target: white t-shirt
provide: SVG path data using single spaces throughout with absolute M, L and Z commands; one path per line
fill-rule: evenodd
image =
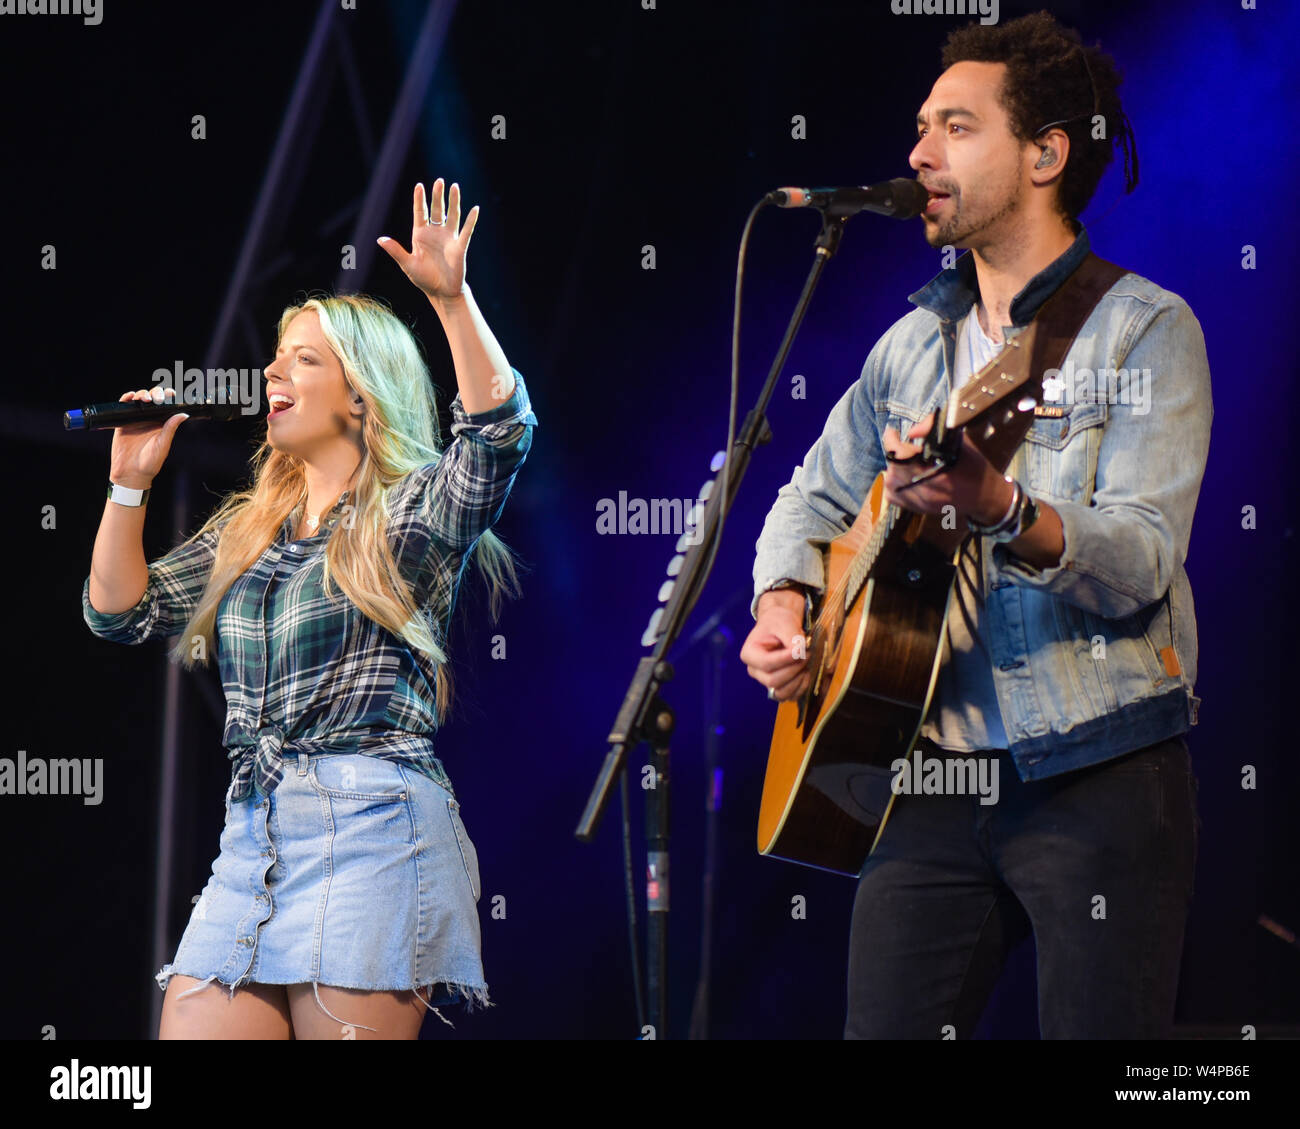
M 986 614 L 981 571 L 976 542 L 968 542 L 960 558 L 954 597 L 947 622 L 948 656 L 939 674 L 932 704 L 922 734 L 944 748 L 962 752 L 1007 747 L 1008 739 L 997 702 L 992 675 L 992 659 L 986 636 Z M 952 383 L 954 390 L 966 382 L 1003 348 L 985 335 L 977 317 L 977 304 L 961 323 L 957 335 Z

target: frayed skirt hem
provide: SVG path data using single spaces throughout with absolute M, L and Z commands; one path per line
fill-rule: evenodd
M 487 984 L 477 985 L 435 981 L 424 986 L 360 985 L 328 984 L 323 986 L 355 991 L 412 991 L 424 1006 L 449 1026 L 454 1026 L 438 1008 L 463 1004 L 467 1015 L 496 1005 L 488 998 Z M 172 964 L 166 964 L 154 977 L 161 990 L 165 991 L 172 975 L 188 975 L 201 981 L 179 995 L 176 999 L 182 999 L 205 988 L 214 982 L 228 988 L 232 999 L 237 987 L 252 983 L 279 983 L 274 981 L 240 979 L 232 983 L 220 980 L 216 973 L 202 978 L 178 972 Z M 367 1025 L 348 1022 L 334 1015 L 321 1002 L 318 991 L 321 981 L 293 981 L 293 983 L 311 982 L 317 1004 L 326 1015 L 342 1024 L 374 1030 Z M 436 996 L 438 1000 L 437 1007 L 432 1003 Z M 425 995 L 421 995 L 421 988 L 426 989 Z

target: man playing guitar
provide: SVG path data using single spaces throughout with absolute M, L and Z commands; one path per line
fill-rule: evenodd
M 1184 562 L 1207 453 L 1213 411 L 1202 328 L 1182 298 L 1129 271 L 1097 301 L 1004 477 L 965 436 L 956 463 L 916 484 L 915 446 L 950 396 L 1014 338 L 1091 253 L 1079 218 L 1122 140 L 1130 192 L 1136 183 L 1136 157 L 1112 59 L 1043 12 L 998 26 L 971 25 L 949 35 L 941 74 L 917 115 L 918 137 L 909 162 L 933 197 L 922 217 L 929 245 L 970 251 L 909 299 L 918 307 L 887 330 L 773 505 L 756 548 L 754 626 L 740 654 L 750 673 L 779 702 L 808 692 L 807 613 L 827 582 L 820 544 L 846 532 L 881 470 L 888 502 L 918 513 L 949 516 L 973 534 L 960 549 L 941 666 L 919 741 L 932 758 L 988 758 L 1001 784 L 994 804 L 970 794 L 903 794 L 860 873 L 851 927 L 846 1038 L 970 1038 L 1010 949 L 1032 930 L 1037 949 L 1040 1031 L 1044 1038 L 1160 1038 L 1169 1035 L 1197 850 L 1196 784 L 1184 735 L 1196 721 L 1196 624 Z

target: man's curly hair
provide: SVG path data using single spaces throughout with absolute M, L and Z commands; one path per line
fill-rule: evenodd
M 1026 143 L 1035 139 L 1049 123 L 1059 123 L 1070 139 L 1070 152 L 1056 198 L 1057 208 L 1077 234 L 1080 226 L 1076 218 L 1092 198 L 1103 173 L 1113 159 L 1116 140 L 1124 146 L 1126 194 L 1138 184 L 1138 163 L 1135 138 L 1117 92 L 1122 80 L 1113 59 L 1097 46 L 1084 46 L 1077 31 L 1060 25 L 1049 13 L 1042 11 L 999 25 L 972 24 L 952 31 L 943 46 L 942 62 L 945 69 L 961 61 L 1004 63 L 1007 67 L 999 98 L 1009 117 L 1013 136 Z M 1102 115 L 1105 139 L 1094 138 L 1094 114 Z

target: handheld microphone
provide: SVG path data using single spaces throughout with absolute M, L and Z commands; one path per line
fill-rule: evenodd
M 150 401 L 134 400 L 85 405 L 82 409 L 67 410 L 63 415 L 64 429 L 85 431 L 112 428 L 134 424 L 161 422 L 174 415 L 184 413 L 193 418 L 228 421 L 240 413 L 240 405 L 232 402 L 218 403 L 210 399 L 201 403 L 189 404 L 170 401 L 155 403 Z
M 872 186 L 815 188 L 782 187 L 769 194 L 771 201 L 782 207 L 815 207 L 833 216 L 850 216 L 865 210 L 901 219 L 913 218 L 921 214 L 929 204 L 929 193 L 918 181 L 906 178 L 895 178 Z

